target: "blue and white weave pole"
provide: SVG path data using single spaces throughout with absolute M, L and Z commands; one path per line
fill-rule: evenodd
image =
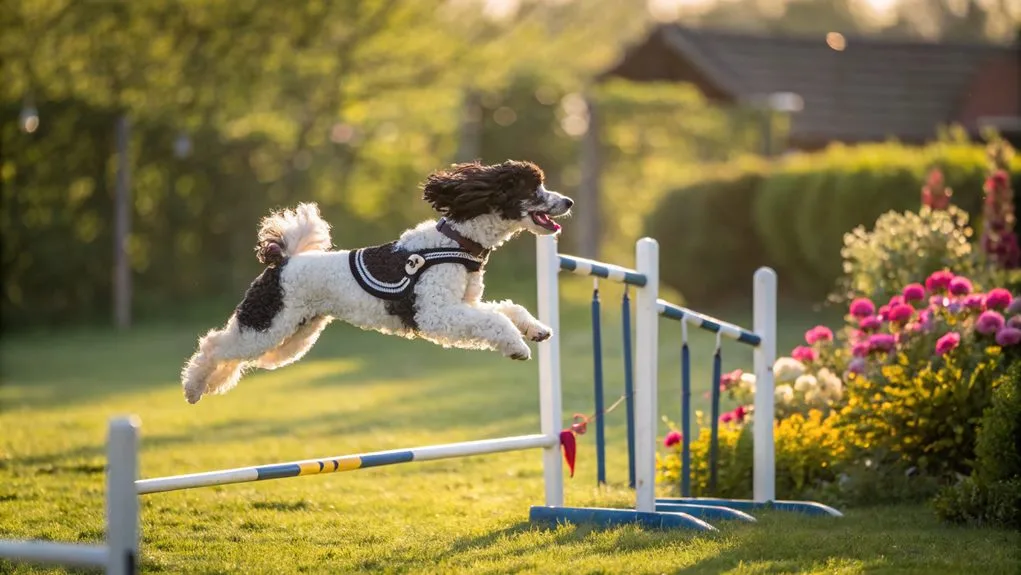
M 690 419 L 691 411 L 690 401 L 691 393 L 690 352 L 689 345 L 687 341 L 687 332 L 686 325 L 682 324 L 684 334 L 681 353 L 681 369 L 682 383 L 681 400 L 682 418 L 681 494 L 686 497 L 691 495 L 691 423 Z
M 757 522 L 754 517 L 743 511 L 727 507 L 693 504 L 685 504 L 659 503 L 657 499 L 656 511 L 673 512 L 682 512 L 707 521 L 718 520 L 736 520 L 748 522 Z
M 710 473 L 708 484 L 708 489 L 710 493 L 716 493 L 718 458 L 718 448 L 720 397 L 721 363 L 721 349 L 718 341 L 713 361 L 712 403 L 711 430 L 709 460 Z
M 193 488 L 342 472 L 402 463 L 464 457 L 475 455 L 540 448 L 547 449 L 559 446 L 559 436 L 536 435 L 530 435 L 426 446 L 409 449 L 376 452 L 239 468 L 217 471 L 147 479 L 135 481 L 135 487 L 138 494 L 145 494 L 180 490 Z
M 644 512 L 627 509 L 607 508 L 585 508 L 542 506 L 531 506 L 529 517 L 531 523 L 552 528 L 562 524 L 591 524 L 603 527 L 636 524 L 650 529 L 687 528 L 701 531 L 716 531 L 715 527 L 706 522 L 687 513 L 673 512 Z
M 630 300 L 627 285 L 622 296 L 622 307 L 621 311 L 623 328 L 623 346 L 624 380 L 626 411 L 627 440 L 629 483 L 629 488 L 635 488 L 635 449 L 634 412 L 634 391 L 632 365 L 631 322 Z
M 605 455 L 605 428 L 603 415 L 604 407 L 603 372 L 601 338 L 601 324 L 598 279 L 595 279 L 594 284 L 591 306 L 592 336 L 593 344 L 593 364 L 595 415 L 595 433 L 597 473 L 597 484 L 606 484 Z
M 688 323 L 705 330 L 754 347 L 761 344 L 762 339 L 758 334 L 735 325 L 665 301 L 661 299 L 657 301 L 660 315 L 667 318 Z
M 558 254 L 560 269 L 579 275 L 600 277 L 612 281 L 641 287 L 646 285 L 648 279 L 646 275 L 637 271 L 615 265 L 579 257 L 562 254 Z
M 762 502 L 747 499 L 695 498 L 657 498 L 657 505 L 690 504 L 706 506 L 725 507 L 742 511 L 771 510 L 800 513 L 805 515 L 820 516 L 843 517 L 842 513 L 836 509 L 821 503 L 805 501 L 766 501 Z

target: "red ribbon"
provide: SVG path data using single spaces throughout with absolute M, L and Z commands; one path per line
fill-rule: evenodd
M 589 420 L 584 414 L 575 414 L 570 429 L 566 429 L 560 432 L 560 441 L 565 459 L 570 471 L 570 478 L 574 476 L 576 456 L 576 439 L 575 435 L 583 435 L 587 430 L 587 425 Z

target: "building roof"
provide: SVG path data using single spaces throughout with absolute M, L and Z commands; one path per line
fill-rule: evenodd
M 799 93 L 805 105 L 792 119 L 791 143 L 882 140 L 893 136 L 909 142 L 933 138 L 939 125 L 954 122 L 974 123 L 984 116 L 1015 118 L 1021 116 L 1021 103 L 1017 97 L 1021 71 L 1018 46 L 908 42 L 848 37 L 843 51 L 830 48 L 824 34 L 817 37 L 773 37 L 716 30 L 687 28 L 672 24 L 657 27 L 643 42 L 630 49 L 615 66 L 600 75 L 600 79 L 614 76 L 639 81 L 685 81 L 695 83 L 709 99 L 726 102 L 753 103 L 774 92 Z

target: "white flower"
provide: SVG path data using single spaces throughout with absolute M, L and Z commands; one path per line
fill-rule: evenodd
M 836 401 L 842 397 L 843 389 L 843 384 L 841 379 L 828 369 L 824 368 L 818 372 L 817 376 L 820 387 L 823 394 L 830 399 Z
M 794 397 L 794 391 L 791 386 L 787 384 L 782 384 L 784 385 L 777 386 L 774 391 L 775 398 L 775 402 L 781 405 L 789 405 Z
M 791 383 L 800 376 L 804 374 L 806 369 L 803 363 L 791 357 L 780 357 L 774 364 L 773 368 L 775 380 L 780 383 Z
M 797 378 L 794 384 L 794 389 L 799 392 L 806 394 L 806 400 L 808 392 L 817 390 L 818 386 L 818 382 L 816 377 L 810 374 L 805 374 L 798 377 Z
M 740 380 L 740 384 L 742 388 L 753 394 L 755 393 L 756 385 L 756 377 L 754 373 L 742 373 Z
M 805 394 L 805 402 L 810 405 L 815 404 L 820 404 L 824 403 L 825 399 L 824 393 L 818 388 L 808 390 Z

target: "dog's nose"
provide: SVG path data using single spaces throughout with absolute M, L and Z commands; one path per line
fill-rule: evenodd
M 574 204 L 574 202 L 571 198 L 565 197 L 563 201 L 566 207 L 566 209 L 570 209 Z

